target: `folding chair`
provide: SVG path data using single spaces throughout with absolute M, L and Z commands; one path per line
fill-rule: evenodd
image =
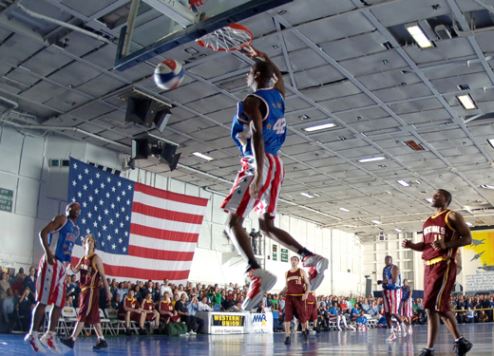
M 76 311 L 74 307 L 66 306 L 62 308 L 61 317 L 59 323 L 63 329 L 66 337 L 67 336 L 68 337 L 72 332 L 74 328 L 77 321 L 77 315 Z
M 107 331 L 113 336 L 115 335 L 113 330 L 111 320 L 108 318 L 106 316 L 101 308 L 99 310 L 100 321 L 103 333 L 105 333 L 105 329 Z

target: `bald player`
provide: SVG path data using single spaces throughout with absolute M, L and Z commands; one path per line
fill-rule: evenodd
M 451 193 L 443 189 L 438 189 L 432 197 L 432 205 L 436 210 L 435 214 L 429 217 L 423 225 L 423 238 L 421 242 L 415 243 L 408 240 L 403 241 L 402 246 L 413 250 L 422 252 L 422 258 L 425 264 L 424 275 L 424 305 L 428 318 L 428 328 L 427 347 L 421 351 L 420 356 L 429 356 L 434 355 L 434 345 L 439 327 L 439 319 L 440 317 L 455 340 L 454 347 L 456 355 L 461 356 L 466 354 L 472 347 L 472 343 L 465 339 L 459 332 L 455 316 L 450 309 L 450 295 L 455 283 L 457 271 L 457 252 L 460 247 L 471 244 L 472 240 L 470 231 L 461 214 L 453 211 L 448 208 L 452 200 Z
M 43 345 L 53 352 L 59 352 L 56 341 L 56 329 L 66 297 L 66 286 L 65 282 L 67 266 L 69 265 L 71 260 L 73 247 L 80 235 L 80 231 L 77 224 L 77 220 L 80 214 L 80 206 L 78 202 L 73 202 L 67 205 L 64 214 L 54 217 L 42 230 L 39 234 L 39 237 L 44 253 L 39 263 L 36 284 L 36 299 L 37 303 L 33 310 L 33 318 L 29 332 L 24 339 L 32 348 L 36 352 L 43 351 Z M 47 332 L 39 338 L 39 333 L 44 316 L 46 305 L 53 304 Z M 54 252 L 50 247 L 54 233 L 58 233 L 58 238 Z

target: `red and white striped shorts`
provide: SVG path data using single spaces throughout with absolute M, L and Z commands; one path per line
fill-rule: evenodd
M 58 307 L 62 308 L 65 304 L 66 292 L 66 283 L 65 285 L 66 270 L 65 265 L 60 261 L 55 258 L 53 265 L 49 265 L 44 254 L 40 260 L 38 268 L 38 274 L 36 282 L 36 300 L 42 304 L 47 305 L 53 304 Z
M 397 289 L 395 290 L 384 290 L 383 292 L 384 308 L 384 312 L 386 313 L 390 313 L 394 315 L 399 315 L 399 309 L 402 297 L 402 291 L 401 289 Z
M 255 174 L 256 168 L 255 159 L 252 157 L 243 157 L 241 160 L 242 169 L 238 173 L 232 188 L 228 196 L 226 197 L 221 206 L 226 212 L 230 212 L 242 218 L 248 215 L 253 208 L 260 213 L 266 213 L 273 217 L 275 216 L 278 199 L 284 176 L 283 161 L 276 155 L 266 154 L 264 160 L 263 177 L 260 192 L 258 197 L 253 197 L 250 195 L 249 188 Z
M 406 300 L 403 300 L 401 303 L 400 314 L 401 316 L 410 318 L 413 316 L 412 299 L 410 298 Z

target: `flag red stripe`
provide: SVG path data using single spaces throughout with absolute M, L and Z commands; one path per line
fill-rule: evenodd
M 134 201 L 132 205 L 132 212 L 140 213 L 146 215 L 168 220 L 181 222 L 185 223 L 196 224 L 202 224 L 203 216 L 199 215 L 184 213 L 176 211 L 158 208 L 138 202 Z
M 130 233 L 142 236 L 164 240 L 178 241 L 185 242 L 198 242 L 199 233 L 189 233 L 179 232 L 167 230 L 163 230 L 151 227 L 133 223 L 130 227 Z
M 207 207 L 208 199 L 196 197 L 191 196 L 172 192 L 163 190 L 148 186 L 139 183 L 135 183 L 134 190 L 146 194 L 165 199 L 179 202 L 189 204 Z
M 190 272 L 189 270 L 165 271 L 161 271 L 138 268 L 134 267 L 122 266 L 116 266 L 103 263 L 104 268 L 106 276 L 117 277 L 121 277 L 130 279 L 149 280 L 162 280 L 166 279 L 171 280 L 187 280 Z M 72 261 L 73 264 L 77 263 L 78 259 L 73 256 Z
M 137 246 L 129 245 L 128 252 L 129 255 L 133 256 L 146 258 L 159 260 L 178 261 L 192 261 L 195 252 L 187 252 L 171 251 L 159 250 Z

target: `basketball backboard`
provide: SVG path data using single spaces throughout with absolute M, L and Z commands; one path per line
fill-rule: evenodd
M 121 30 L 115 65 L 116 70 L 124 70 L 155 56 L 170 50 L 182 44 L 193 41 L 213 31 L 232 23 L 238 22 L 255 15 L 292 1 L 293 0 L 205 0 L 202 6 L 195 7 L 189 5 L 189 0 L 132 0 L 126 25 Z

